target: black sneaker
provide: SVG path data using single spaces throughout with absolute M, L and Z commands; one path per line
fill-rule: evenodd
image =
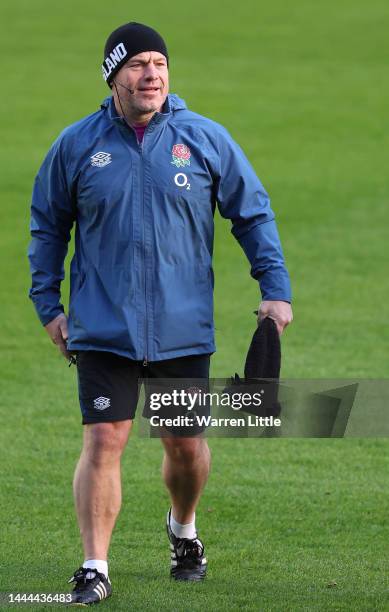
M 94 569 L 80 567 L 68 582 L 71 583 L 75 582 L 76 583 L 71 594 L 72 598 L 71 605 L 85 606 L 97 603 L 101 600 L 109 597 L 112 593 L 112 588 L 109 579 L 103 574 Z M 87 578 L 88 573 L 94 574 L 94 578 Z
M 193 539 L 177 538 L 172 531 L 170 525 L 170 521 L 171 509 L 167 516 L 167 531 L 170 542 L 171 556 L 171 567 L 170 574 L 175 580 L 192 581 L 199 581 L 204 579 L 206 575 L 207 561 L 204 555 L 204 546 L 201 541 L 197 536 Z

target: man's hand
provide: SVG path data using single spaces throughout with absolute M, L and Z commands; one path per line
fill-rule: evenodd
M 281 335 L 286 326 L 293 321 L 293 315 L 291 306 L 288 302 L 282 301 L 263 301 L 260 305 L 258 316 L 258 322 L 262 321 L 264 318 L 268 317 L 274 320 L 276 324 L 279 334 Z
M 71 357 L 71 354 L 67 350 L 66 342 L 68 338 L 67 318 L 65 314 L 61 313 L 54 319 L 47 324 L 45 328 L 51 339 L 54 344 L 56 344 L 61 352 L 68 361 Z

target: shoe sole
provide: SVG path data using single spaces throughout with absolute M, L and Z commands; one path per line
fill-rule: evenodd
M 184 574 L 176 576 L 171 574 L 170 575 L 170 579 L 177 581 L 196 582 L 200 582 L 205 580 L 206 576 L 206 574 L 205 574 L 201 576 L 189 576 Z
M 201 582 L 205 580 L 205 575 L 204 577 L 188 578 L 177 577 L 171 576 L 171 579 L 176 581 L 179 582 Z
M 109 598 L 107 597 L 102 600 L 101 600 L 88 604 L 80 602 L 71 602 L 67 605 L 70 606 L 88 607 L 91 606 L 96 605 Z

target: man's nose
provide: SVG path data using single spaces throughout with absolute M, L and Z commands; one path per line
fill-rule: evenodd
M 155 63 L 150 62 L 146 64 L 145 69 L 145 77 L 149 80 L 153 80 L 157 78 L 158 78 L 158 71 L 154 64 Z

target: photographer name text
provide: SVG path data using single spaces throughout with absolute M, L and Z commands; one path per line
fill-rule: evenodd
M 195 426 L 208 427 L 281 427 L 281 419 L 271 416 L 263 417 L 248 415 L 244 419 L 243 417 L 233 418 L 216 418 L 208 416 L 193 414 L 185 416 L 179 416 L 172 418 L 166 418 L 153 415 L 150 419 L 150 424 L 153 426 L 178 427 L 191 427 Z

